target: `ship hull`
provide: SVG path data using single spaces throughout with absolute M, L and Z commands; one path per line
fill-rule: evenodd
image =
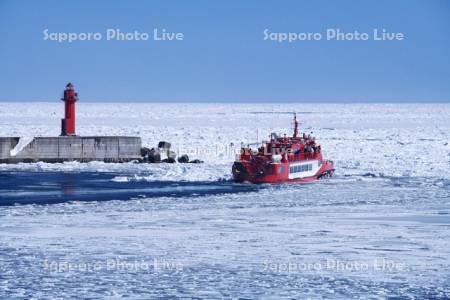
M 322 161 L 304 161 L 300 163 L 284 163 L 267 165 L 263 167 L 256 166 L 250 162 L 243 161 L 238 161 L 233 164 L 233 181 L 240 183 L 246 182 L 258 184 L 269 183 L 309 183 L 321 179 L 333 176 L 334 172 L 334 167 L 333 162 L 324 160 Z

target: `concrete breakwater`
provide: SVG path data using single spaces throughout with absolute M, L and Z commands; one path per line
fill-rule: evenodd
M 39 161 L 53 163 L 69 161 L 75 161 L 86 162 L 93 161 L 116 162 L 124 162 L 141 159 L 141 138 L 128 136 L 59 136 L 57 137 L 36 137 L 24 144 L 20 142 L 20 137 L 0 137 L 0 163 L 38 162 Z

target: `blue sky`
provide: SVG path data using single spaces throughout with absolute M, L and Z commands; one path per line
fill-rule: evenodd
M 66 82 L 73 81 L 83 101 L 272 102 L 450 102 L 450 1 L 444 1 L 178 1 L 22 1 L 0 0 L 0 101 L 53 101 L 58 99 Z M 272 32 L 318 32 L 324 34 L 327 28 L 338 28 L 345 32 L 357 31 L 371 33 L 376 29 L 402 33 L 407 37 L 402 41 L 339 41 L 331 40 L 283 42 L 265 41 L 263 31 L 268 28 Z M 184 41 L 153 41 L 151 35 L 148 41 L 107 41 L 105 31 L 109 28 L 119 28 L 122 32 L 136 31 L 152 33 L 155 28 L 184 34 Z M 44 40 L 44 29 L 50 32 L 100 32 L 104 38 L 99 41 L 77 41 L 70 43 Z

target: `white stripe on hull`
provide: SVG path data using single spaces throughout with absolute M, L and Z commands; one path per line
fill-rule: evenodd
M 291 163 L 289 169 L 289 179 L 295 179 L 311 177 L 315 175 L 319 170 L 321 166 L 321 162 L 318 160 L 310 160 L 305 162 L 297 163 Z

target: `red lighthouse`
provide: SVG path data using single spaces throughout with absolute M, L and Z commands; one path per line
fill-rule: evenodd
M 61 100 L 65 101 L 65 118 L 61 120 L 61 135 L 64 136 L 71 135 L 75 135 L 75 103 L 78 99 L 78 95 L 75 91 L 73 85 L 69 82 L 66 86 L 66 88 L 64 92 L 64 96 Z

